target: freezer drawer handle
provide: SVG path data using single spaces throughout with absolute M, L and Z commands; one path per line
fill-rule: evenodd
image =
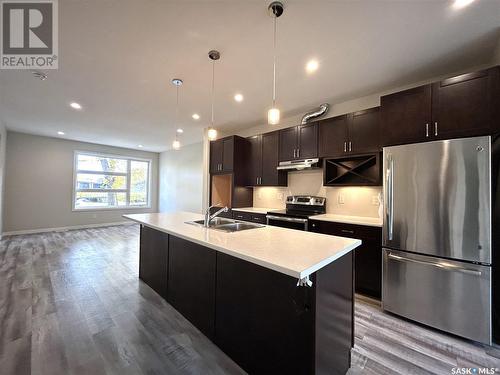
M 341 232 L 344 233 L 354 234 L 354 232 L 355 231 L 351 230 L 342 229 Z
M 388 256 L 391 259 L 398 261 L 404 262 L 408 262 L 437 267 L 447 270 L 451 271 L 455 271 L 464 273 L 479 276 L 481 276 L 481 271 L 465 268 L 459 267 L 452 264 L 441 262 L 430 262 L 424 261 L 403 257 L 389 253 Z

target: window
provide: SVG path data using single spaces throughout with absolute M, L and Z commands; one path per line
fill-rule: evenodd
M 73 210 L 115 209 L 124 208 L 142 208 L 150 206 L 150 178 L 151 160 L 106 155 L 84 152 L 75 152 L 74 181 Z

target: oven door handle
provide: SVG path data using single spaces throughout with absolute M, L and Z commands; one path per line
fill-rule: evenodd
M 282 221 L 300 223 L 307 223 L 308 221 L 308 219 L 295 218 L 288 217 L 284 217 L 271 215 L 266 215 L 267 220 L 273 220 Z
M 269 225 L 270 220 L 280 221 L 284 222 L 299 223 L 303 224 L 304 228 L 303 231 L 308 231 L 308 219 L 299 218 L 287 217 L 271 215 L 266 215 L 267 222 L 266 220 L 267 225 Z

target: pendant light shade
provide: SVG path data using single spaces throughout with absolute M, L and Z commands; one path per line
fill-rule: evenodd
M 209 140 L 215 140 L 217 137 L 217 130 L 213 128 L 209 128 L 207 134 Z
M 279 124 L 280 120 L 280 110 L 277 108 L 270 108 L 268 112 L 268 124 L 273 125 Z
M 276 105 L 276 52 L 277 18 L 281 16 L 283 13 L 284 8 L 282 3 L 278 1 L 274 1 L 269 5 L 268 9 L 271 17 L 273 17 L 274 28 L 273 39 L 273 87 L 272 108 L 268 110 L 268 124 L 273 125 L 279 124 L 280 120 L 280 111 Z
M 181 146 L 180 141 L 177 139 L 175 139 L 172 144 L 172 148 L 175 150 L 179 150 Z
M 215 62 L 220 59 L 220 55 L 219 51 L 215 50 L 211 50 L 208 54 L 209 57 L 212 62 L 212 75 L 211 98 L 211 124 L 208 130 L 207 135 L 209 140 L 215 140 L 217 137 L 217 131 L 214 127 L 214 107 L 215 85 Z

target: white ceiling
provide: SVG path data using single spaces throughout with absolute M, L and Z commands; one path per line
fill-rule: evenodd
M 195 1 L 127 0 L 59 0 L 59 70 L 47 71 L 49 78 L 45 81 L 36 80 L 28 71 L 0 71 L 0 116 L 11 130 L 54 136 L 61 129 L 71 139 L 134 148 L 143 143 L 145 150 L 160 151 L 170 148 L 175 132 L 175 89 L 170 82 L 173 77 L 183 78 L 179 125 L 186 130 L 180 140 L 185 144 L 202 140 L 202 128 L 209 124 L 211 67 L 207 54 L 210 49 L 218 49 L 222 56 L 216 68 L 216 128 L 227 129 L 247 127 L 264 122 L 271 101 L 272 57 L 272 21 L 267 12 L 268 1 L 260 0 Z M 278 22 L 278 105 L 285 115 L 293 115 L 325 102 L 335 103 L 489 62 L 500 33 L 500 0 L 478 0 L 466 8 L 455 10 L 449 0 L 378 1 L 372 0 L 348 1 L 317 1 L 285 0 L 285 12 Z M 311 57 L 320 60 L 319 70 L 313 75 L 305 74 L 304 65 Z M 76 100 L 85 108 L 76 112 L 67 105 Z M 246 99 L 237 104 L 232 97 L 240 91 Z M 202 117 L 195 122 L 190 116 L 195 112 Z

